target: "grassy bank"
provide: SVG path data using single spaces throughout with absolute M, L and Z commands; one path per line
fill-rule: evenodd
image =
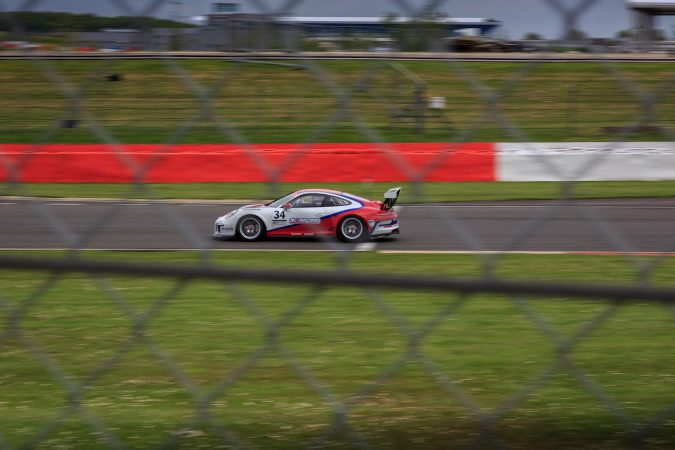
M 349 403 L 345 413 L 350 429 L 376 448 L 435 448 L 466 447 L 481 431 L 477 411 L 495 411 L 529 387 L 549 367 L 551 376 L 497 417 L 492 431 L 499 443 L 512 449 L 580 448 L 609 449 L 630 448 L 632 435 L 615 413 L 620 410 L 638 424 L 648 424 L 673 403 L 672 314 L 666 307 L 639 303 L 620 307 L 581 338 L 580 330 L 610 307 L 606 301 L 474 295 L 465 299 L 451 293 L 392 292 L 268 284 L 197 282 L 184 283 L 148 278 L 65 276 L 49 281 L 51 275 L 1 270 L 0 297 L 6 318 L 0 363 L 0 404 L 4 412 L 0 432 L 10 448 L 21 446 L 63 411 L 69 396 L 60 379 L 85 384 L 80 397 L 83 408 L 130 448 L 153 448 L 177 436 L 182 448 L 226 448 L 219 436 L 225 428 L 248 448 L 299 448 L 323 434 L 335 416 L 327 394 L 338 404 Z M 621 257 L 505 256 L 500 262 L 498 276 L 514 279 L 635 283 L 639 279 L 634 267 Z M 461 277 L 480 276 L 479 260 L 470 256 L 358 254 L 352 255 L 350 267 L 359 272 L 386 272 Z M 213 264 L 241 267 L 334 268 L 338 264 L 333 253 L 235 253 L 213 255 Z M 86 449 L 104 442 L 78 412 L 58 423 L 40 447 Z M 88 258 L 193 265 L 199 257 L 193 253 L 87 253 Z M 649 433 L 649 448 L 672 448 L 675 443 L 672 421 L 668 418 Z M 674 259 L 665 259 L 652 273 L 653 283 L 675 286 Z M 327 448 L 356 448 L 344 429 L 327 440 Z M 195 395 L 213 394 L 208 413 L 189 426 L 199 408 Z M 559 358 L 562 343 L 571 339 L 567 365 L 552 366 Z M 616 405 L 614 411 L 592 394 L 591 383 Z M 449 392 L 449 381 L 461 390 L 475 410 Z M 416 333 L 423 330 L 422 339 L 414 345 Z
M 198 183 L 133 185 L 97 183 L 84 184 L 78 183 L 29 183 L 18 185 L 0 185 L 0 196 L 29 196 L 53 198 L 141 198 L 174 199 L 236 200 L 247 199 L 270 199 L 298 189 L 320 187 L 341 190 L 373 199 L 380 199 L 384 191 L 395 185 L 403 187 L 400 203 L 448 202 L 558 199 L 564 196 L 581 199 L 608 198 L 644 198 L 675 197 L 675 181 L 660 181 L 638 182 L 621 181 L 617 182 L 576 182 L 573 187 L 560 183 L 549 182 L 451 183 L 426 183 L 417 186 L 406 183 L 282 183 L 274 185 L 259 183 Z
M 440 141 L 577 141 L 649 140 L 672 140 L 658 128 L 672 129 L 675 122 L 675 93 L 665 87 L 674 74 L 670 63 L 625 63 L 610 65 L 599 63 L 455 63 L 423 61 L 396 62 L 396 68 L 383 61 L 319 61 L 302 65 L 200 60 L 178 61 L 104 61 L 51 61 L 47 66 L 29 61 L 0 61 L 0 134 L 3 143 L 40 141 L 72 143 L 116 141 L 126 143 L 228 143 L 241 141 L 265 143 L 325 142 L 365 142 L 376 139 L 394 142 Z M 414 87 L 398 68 L 408 69 L 427 84 L 426 96 L 446 96 L 447 108 L 441 111 L 427 111 L 423 124 L 411 119 Z M 655 121 L 639 132 L 627 136 L 617 134 L 617 129 L 636 123 L 644 109 L 633 87 L 658 94 L 651 113 Z M 207 87 L 204 96 L 209 99 L 210 114 L 203 114 L 205 103 L 188 83 L 191 78 Z M 497 105 L 488 105 L 485 99 L 492 89 L 499 94 Z M 106 129 L 105 133 L 82 122 L 88 116 Z M 338 100 L 336 88 L 347 94 L 350 102 Z M 61 128 L 64 120 L 80 121 L 72 128 Z M 112 73 L 120 75 L 122 81 L 107 81 Z M 486 116 L 489 109 L 500 114 Z

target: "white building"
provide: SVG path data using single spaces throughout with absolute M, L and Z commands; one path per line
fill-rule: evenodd
M 636 37 L 642 48 L 650 48 L 655 34 L 655 16 L 675 15 L 675 1 L 667 0 L 627 0 L 627 7 L 632 10 L 634 17 L 634 28 L 636 32 Z

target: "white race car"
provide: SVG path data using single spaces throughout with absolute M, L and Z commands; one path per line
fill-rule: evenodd
M 236 237 L 245 241 L 255 241 L 267 236 L 273 237 L 320 236 L 335 236 L 346 242 L 359 242 L 371 237 L 387 236 L 399 233 L 399 216 L 393 208 L 398 198 L 401 187 L 389 189 L 384 195 L 385 201 L 373 201 L 343 192 L 321 189 L 308 189 L 300 190 L 284 196 L 267 204 L 257 204 L 244 206 L 217 218 L 215 222 L 213 237 L 217 239 Z

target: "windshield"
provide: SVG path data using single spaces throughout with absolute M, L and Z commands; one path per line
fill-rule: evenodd
M 294 193 L 290 193 L 271 202 L 266 205 L 266 206 L 274 208 L 278 208 L 289 202 L 293 197 Z

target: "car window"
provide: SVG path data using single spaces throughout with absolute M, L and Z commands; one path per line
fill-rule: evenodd
M 293 197 L 293 192 L 271 202 L 266 205 L 273 208 L 277 208 L 282 207 L 285 203 L 289 202 L 292 197 Z
M 347 206 L 351 204 L 348 200 L 341 198 L 333 196 L 326 196 L 324 206 L 328 207 Z
M 298 197 L 291 202 L 292 208 L 300 208 L 321 207 L 323 204 L 326 195 L 320 194 L 305 194 Z

